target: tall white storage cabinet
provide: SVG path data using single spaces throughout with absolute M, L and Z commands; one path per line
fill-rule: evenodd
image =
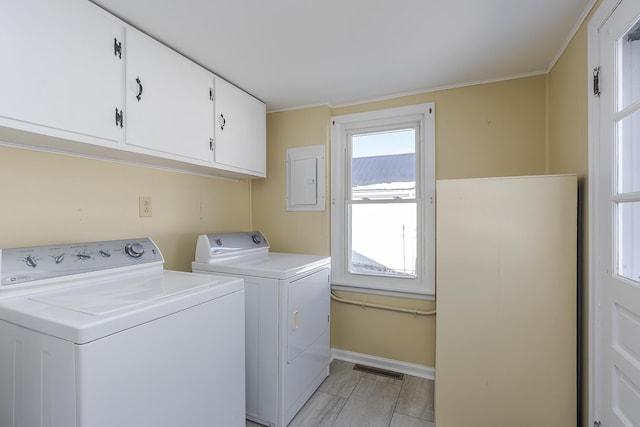
M 574 175 L 543 176 L 438 181 L 437 186 L 437 283 L 435 422 L 438 427 L 481 426 L 575 426 L 577 413 L 577 248 L 577 181 Z

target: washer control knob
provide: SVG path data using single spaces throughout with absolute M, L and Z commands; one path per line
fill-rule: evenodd
M 24 259 L 25 262 L 27 266 L 34 268 L 37 267 L 38 260 L 36 256 L 32 256 L 30 255 L 25 258 Z
M 144 247 L 139 243 L 127 243 L 124 248 L 127 255 L 128 255 L 134 258 L 138 258 L 142 256 L 144 253 Z
M 252 239 L 255 244 L 259 244 L 262 243 L 262 236 L 259 234 L 253 234 L 252 237 Z
M 77 260 L 82 260 L 82 261 L 91 259 L 91 255 L 87 252 L 86 251 L 79 253 L 75 254 Z

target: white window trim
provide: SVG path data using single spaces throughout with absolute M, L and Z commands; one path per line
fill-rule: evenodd
M 332 286 L 335 289 L 402 297 L 408 298 L 433 299 L 435 292 L 435 103 L 426 103 L 415 105 L 332 117 L 331 148 L 331 240 Z M 347 231 L 345 202 L 348 195 L 344 183 L 347 178 L 347 153 L 346 146 L 348 133 L 354 130 L 394 124 L 419 122 L 420 137 L 416 152 L 419 168 L 416 186 L 419 193 L 415 195 L 418 203 L 418 253 L 423 262 L 416 279 L 354 275 L 347 272 L 345 260 L 347 259 Z

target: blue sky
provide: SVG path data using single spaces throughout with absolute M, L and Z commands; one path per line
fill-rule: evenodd
M 396 131 L 379 133 L 373 134 L 357 135 L 352 138 L 352 157 L 357 158 L 384 155 L 411 153 L 415 153 L 415 133 L 414 129 L 407 129 Z

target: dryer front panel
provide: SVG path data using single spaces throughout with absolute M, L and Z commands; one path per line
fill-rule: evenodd
M 302 353 L 312 345 L 329 327 L 330 300 L 329 277 L 328 269 L 324 269 L 291 282 L 288 286 L 288 307 L 287 362 L 291 363 Z

